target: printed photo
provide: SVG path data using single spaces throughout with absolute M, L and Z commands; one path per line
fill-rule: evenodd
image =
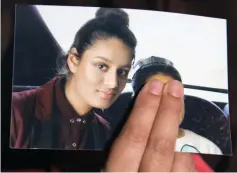
M 11 123 L 10 128 L 10 147 L 14 149 L 84 150 L 104 150 L 111 146 L 111 142 L 115 139 L 129 115 L 137 95 L 147 81 L 157 79 L 165 83 L 171 80 L 179 80 L 184 85 L 184 105 L 180 117 L 180 126 L 175 148 L 176 152 L 185 152 L 220 155 L 232 155 L 229 110 L 227 54 L 227 32 L 225 19 L 214 18 L 183 14 L 143 10 L 94 7 L 30 5 L 16 5 L 13 76 Z

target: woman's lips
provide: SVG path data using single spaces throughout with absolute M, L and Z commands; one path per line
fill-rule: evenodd
M 116 94 L 111 92 L 106 92 L 100 91 L 101 95 L 102 93 L 102 98 L 108 100 L 112 99 Z

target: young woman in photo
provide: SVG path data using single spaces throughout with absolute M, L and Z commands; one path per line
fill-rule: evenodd
M 124 88 L 127 82 L 127 76 L 130 70 L 135 54 L 135 49 L 137 42 L 135 36 L 129 28 L 129 17 L 127 13 L 120 9 L 99 8 L 96 13 L 96 17 L 83 25 L 76 34 L 70 49 L 62 61 L 58 75 L 40 88 L 21 92 L 16 92 L 12 94 L 12 110 L 11 123 L 10 146 L 13 148 L 36 148 L 59 149 L 68 149 L 99 150 L 105 148 L 110 133 L 110 124 L 101 115 L 105 109 L 109 108 L 112 103 L 116 100 Z

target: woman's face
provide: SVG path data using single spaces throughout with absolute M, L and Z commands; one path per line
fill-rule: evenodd
M 164 83 L 166 83 L 172 80 L 174 80 L 173 77 L 170 76 L 162 73 L 158 73 L 158 74 L 153 75 L 150 77 L 149 77 L 147 81 L 154 80 L 152 79 L 157 79 L 163 82 Z M 181 124 L 184 118 L 184 106 L 183 108 L 180 115 L 180 124 Z
M 131 67 L 131 63 L 132 59 L 131 55 L 131 51 L 121 40 L 114 38 L 104 40 L 99 40 L 95 41 L 93 45 L 88 48 L 84 53 L 82 57 L 78 62 L 75 68 L 76 68 L 72 75 L 72 80 L 75 86 L 76 94 L 82 98 L 86 103 L 92 107 L 104 109 L 108 108 L 118 97 L 123 90 L 125 86 L 127 81 L 127 77 Z

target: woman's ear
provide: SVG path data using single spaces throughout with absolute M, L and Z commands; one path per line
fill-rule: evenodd
M 67 58 L 67 62 L 69 69 L 73 74 L 76 73 L 78 65 L 79 65 L 79 61 L 80 61 L 77 53 L 76 48 L 72 48 L 70 53 L 69 53 Z

